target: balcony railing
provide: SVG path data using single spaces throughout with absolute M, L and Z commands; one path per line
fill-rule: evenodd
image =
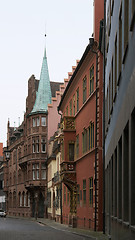
M 62 162 L 61 165 L 61 173 L 68 172 L 75 172 L 76 170 L 76 163 L 74 162 Z
M 54 172 L 54 175 L 53 182 L 56 183 L 60 181 L 60 174 L 58 170 L 55 174 Z
M 62 128 L 64 130 L 75 130 L 75 118 L 71 116 L 65 116 L 63 117 Z
M 39 188 L 47 186 L 46 185 L 46 180 L 26 180 L 24 186 L 25 184 L 25 188 L 38 188 L 39 186 Z

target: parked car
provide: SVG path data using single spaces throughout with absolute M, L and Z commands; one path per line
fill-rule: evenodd
M 6 212 L 4 210 L 0 209 L 0 217 L 6 217 Z

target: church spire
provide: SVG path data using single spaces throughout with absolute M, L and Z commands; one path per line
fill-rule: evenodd
M 50 80 L 49 76 L 47 60 L 46 53 L 46 46 L 45 48 L 44 55 L 42 65 L 41 71 L 39 84 L 38 89 L 38 93 L 37 91 L 35 103 L 33 109 L 31 113 L 42 112 L 47 112 L 48 106 L 51 102 L 51 96 L 52 98 L 51 91 Z

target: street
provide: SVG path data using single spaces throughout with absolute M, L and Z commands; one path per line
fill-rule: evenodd
M 0 218 L 0 240 L 39 240 L 64 240 L 85 240 L 89 239 L 93 240 L 92 238 L 81 236 L 71 233 L 67 231 L 63 231 L 61 230 L 55 229 L 46 225 L 43 225 L 38 223 L 34 221 L 26 220 L 22 219 L 6 218 Z

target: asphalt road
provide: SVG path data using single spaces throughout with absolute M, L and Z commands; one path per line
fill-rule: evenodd
M 56 229 L 53 228 L 49 226 L 40 224 L 36 222 L 22 219 L 6 218 L 0 218 L 0 240 L 85 240 L 92 239 L 86 237 L 77 235 L 69 232 Z

